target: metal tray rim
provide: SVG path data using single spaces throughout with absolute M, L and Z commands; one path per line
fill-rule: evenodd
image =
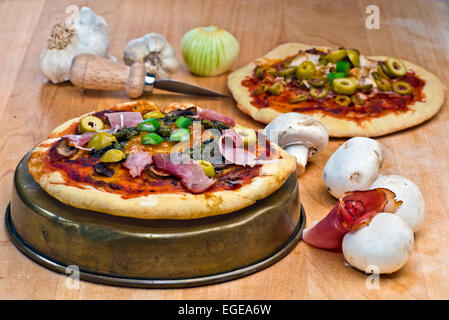
M 99 274 L 80 270 L 79 272 L 80 280 L 103 284 L 126 287 L 145 288 L 183 288 L 210 285 L 235 279 L 249 275 L 259 271 L 272 265 L 287 255 L 296 245 L 302 237 L 302 232 L 305 226 L 306 218 L 303 206 L 301 204 L 300 209 L 300 217 L 294 233 L 291 236 L 284 244 L 269 256 L 252 264 L 248 265 L 232 270 L 215 274 L 192 278 L 172 279 L 156 279 L 134 278 L 122 277 Z M 22 253 L 35 262 L 49 269 L 62 274 L 67 274 L 66 272 L 68 267 L 41 254 L 24 241 L 16 231 L 12 222 L 10 211 L 10 204 L 7 205 L 5 216 L 5 223 L 8 234 L 12 242 Z

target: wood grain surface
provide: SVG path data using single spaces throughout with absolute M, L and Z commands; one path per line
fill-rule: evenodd
M 234 69 L 242 66 L 280 44 L 293 41 L 335 47 L 342 46 L 355 47 L 367 55 L 397 56 L 416 63 L 436 74 L 447 87 L 449 83 L 449 1 L 312 1 L 199 0 L 123 1 L 114 0 L 96 1 L 81 1 L 31 0 L 31 1 L 0 1 L 0 183 L 2 187 L 0 207 L 4 211 L 10 199 L 14 169 L 22 157 L 36 144 L 47 137 L 51 129 L 64 121 L 92 110 L 96 110 L 128 100 L 125 92 L 82 91 L 67 83 L 55 85 L 48 82 L 39 71 L 38 59 L 53 24 L 64 21 L 68 4 L 88 6 L 107 20 L 110 39 L 110 54 L 122 62 L 123 50 L 128 41 L 150 32 L 162 33 L 175 48 L 181 65 L 174 78 L 227 93 L 226 75 L 204 78 L 192 76 L 182 61 L 180 43 L 183 35 L 193 27 L 213 25 L 223 27 L 235 35 L 242 47 Z M 16 249 L 9 240 L 4 227 L 0 229 L 0 298 L 5 299 L 449 299 L 449 219 L 446 211 L 449 207 L 449 113 L 446 94 L 445 105 L 436 117 L 417 127 L 378 139 L 386 148 L 386 161 L 382 173 L 399 174 L 412 180 L 421 188 L 426 204 L 425 224 L 415 235 L 415 249 L 405 267 L 395 274 L 381 277 L 378 288 L 373 289 L 366 285 L 368 276 L 346 266 L 342 255 L 314 249 L 302 242 L 284 259 L 267 269 L 247 277 L 221 284 L 187 289 L 155 290 L 124 288 L 81 282 L 78 289 L 68 289 L 66 277 L 46 269 L 28 259 Z M 324 153 L 308 166 L 306 172 L 299 180 L 301 201 L 306 211 L 308 224 L 325 216 L 336 201 L 327 193 L 321 178 L 322 170 L 327 159 L 345 139 L 332 139 Z M 257 128 L 263 127 L 240 112 L 232 99 L 212 99 L 184 96 L 157 91 L 149 98 L 164 107 L 172 102 L 192 102 L 233 116 L 242 124 Z M 366 7 L 375 3 L 380 9 L 380 30 L 369 30 L 365 27 Z

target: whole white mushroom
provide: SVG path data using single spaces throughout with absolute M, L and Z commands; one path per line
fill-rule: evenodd
M 281 114 L 277 117 L 266 126 L 263 133 L 270 140 L 278 145 L 297 158 L 297 168 L 296 172 L 298 176 L 304 173 L 306 164 L 327 146 L 328 142 L 328 132 L 322 123 L 309 116 L 295 112 Z
M 376 141 L 372 139 L 364 137 L 355 137 L 348 140 L 339 147 L 331 156 L 325 165 L 322 176 L 325 184 L 331 194 L 336 198 L 341 198 L 346 192 L 353 191 L 362 191 L 370 189 L 371 185 L 376 179 L 383 162 L 383 151 L 381 145 Z
M 414 246 L 414 240 L 413 231 L 405 221 L 397 215 L 392 213 L 378 213 L 371 221 L 369 225 L 348 233 L 343 238 L 342 248 L 344 257 L 349 264 L 362 271 L 375 270 L 381 274 L 392 273 L 400 269 L 406 263 Z
M 422 223 L 424 219 L 425 205 L 422 194 L 417 186 L 413 182 L 408 179 L 398 175 L 380 175 L 371 186 L 371 188 L 384 188 L 389 190 L 396 194 L 395 199 L 403 202 L 396 211 L 395 214 L 399 216 L 409 224 L 413 231 L 416 231 Z

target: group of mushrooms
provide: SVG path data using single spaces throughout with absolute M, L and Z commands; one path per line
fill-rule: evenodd
M 384 159 L 384 153 L 381 145 L 374 139 L 363 137 L 354 137 L 343 143 L 330 157 L 324 167 L 322 177 L 325 185 L 330 194 L 337 199 L 342 199 L 347 192 L 370 190 L 378 188 L 384 188 L 394 193 L 395 199 L 401 204 L 394 210 L 379 213 L 372 218 L 367 225 L 347 233 L 343 238 L 342 247 L 342 252 L 347 263 L 360 270 L 369 273 L 390 274 L 400 269 L 406 263 L 414 246 L 414 233 L 422 223 L 424 218 L 424 200 L 419 188 L 410 180 L 398 175 L 383 175 L 379 173 Z M 283 148 L 297 158 L 297 176 L 301 175 L 305 169 L 307 162 L 328 145 L 328 134 L 324 126 L 318 121 L 306 115 L 297 113 L 286 113 L 280 115 L 265 127 L 264 132 L 268 139 L 275 141 Z M 303 230 L 307 233 L 317 222 L 313 222 L 310 228 Z

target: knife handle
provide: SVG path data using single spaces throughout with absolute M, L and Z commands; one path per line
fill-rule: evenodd
M 144 90 L 145 81 L 145 66 L 140 63 L 135 63 L 130 67 L 103 57 L 90 54 L 79 54 L 73 59 L 70 71 L 70 81 L 77 87 L 85 89 L 108 90 L 125 90 L 130 98 L 135 98 L 141 96 Z

